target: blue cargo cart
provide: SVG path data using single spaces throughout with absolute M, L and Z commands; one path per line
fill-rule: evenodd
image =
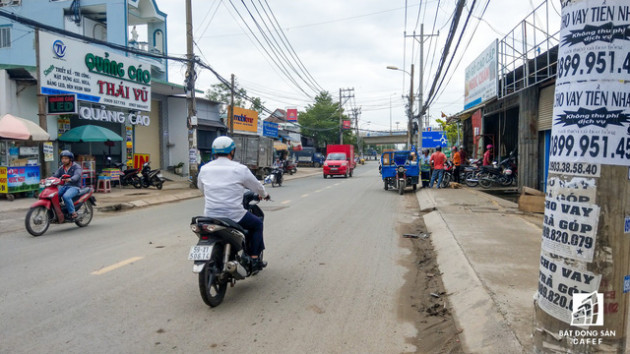
M 412 186 L 413 190 L 415 191 L 419 182 L 420 168 L 417 151 L 414 147 L 412 150 L 396 151 L 392 151 L 384 152 L 381 157 L 381 173 L 385 190 L 393 189 L 398 191 L 401 196 L 407 186 Z

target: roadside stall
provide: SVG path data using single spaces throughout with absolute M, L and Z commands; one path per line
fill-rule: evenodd
M 83 171 L 82 180 L 82 185 L 95 185 L 97 175 L 95 159 L 92 153 L 92 147 L 91 143 L 96 142 L 106 142 L 123 141 L 123 138 L 109 129 L 94 125 L 83 125 L 68 131 L 59 137 L 59 141 L 73 143 L 88 143 L 89 155 L 77 155 L 77 161 L 81 166 Z M 109 169 L 102 171 L 105 173 L 104 177 L 113 178 L 117 180 L 120 174 Z
M 40 172 L 39 141 L 48 141 L 50 138 L 49 134 L 36 124 L 28 120 L 7 114 L 0 118 L 0 194 L 4 195 L 8 200 L 12 201 L 17 194 L 32 193 L 39 193 Z

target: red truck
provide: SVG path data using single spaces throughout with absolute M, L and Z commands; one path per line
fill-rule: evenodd
M 353 171 L 355 167 L 354 156 L 354 146 L 345 144 L 346 145 L 327 145 L 327 156 L 323 166 L 323 177 L 327 179 L 327 176 L 340 175 L 352 177 Z

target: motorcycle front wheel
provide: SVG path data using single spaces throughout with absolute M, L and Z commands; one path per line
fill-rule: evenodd
M 91 221 L 93 217 L 93 209 L 92 205 L 88 202 L 85 202 L 77 212 L 78 216 L 75 222 L 76 225 L 80 227 L 84 227 L 88 225 Z
M 449 173 L 444 173 L 442 180 L 442 182 L 440 186 L 442 188 L 447 188 L 450 184 L 451 178 L 451 174 Z
M 27 230 L 31 235 L 35 236 L 39 236 L 45 233 L 50 225 L 50 219 L 48 213 L 48 209 L 42 206 L 38 206 L 40 207 L 31 208 L 27 213 L 25 220 L 25 226 Z
M 132 179 L 131 184 L 132 184 L 134 188 L 139 189 L 143 188 L 142 187 L 142 180 L 138 177 L 136 177 Z
M 477 174 L 473 172 L 467 172 L 465 175 L 465 184 L 469 187 L 476 187 L 479 183 Z
M 210 259 L 204 268 L 199 274 L 199 286 L 202 299 L 208 306 L 213 307 L 220 305 L 225 295 L 227 288 L 227 281 L 221 281 L 219 278 L 222 269 L 223 247 L 219 243 L 214 245 Z

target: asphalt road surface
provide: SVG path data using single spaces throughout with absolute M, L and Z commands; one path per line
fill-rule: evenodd
M 196 237 L 189 229 L 190 218 L 203 212 L 203 200 L 197 199 L 108 215 L 98 214 L 87 228 L 80 229 L 73 224 L 52 225 L 45 235 L 36 238 L 21 230 L 0 234 L 0 353 L 62 353 L 235 352 L 393 353 L 415 351 L 414 341 L 417 331 L 407 312 L 401 292 L 407 268 L 403 265 L 411 252 L 401 245 L 396 225 L 405 200 L 396 193 L 383 191 L 375 163 L 358 167 L 353 178 L 324 179 L 318 176 L 290 181 L 279 188 L 268 188 L 273 200 L 261 205 L 266 214 L 265 231 L 267 268 L 258 275 L 239 282 L 228 290 L 224 302 L 215 309 L 207 307 L 200 298 L 196 274 L 192 274 L 192 262 L 187 260 L 189 248 L 196 243 Z

